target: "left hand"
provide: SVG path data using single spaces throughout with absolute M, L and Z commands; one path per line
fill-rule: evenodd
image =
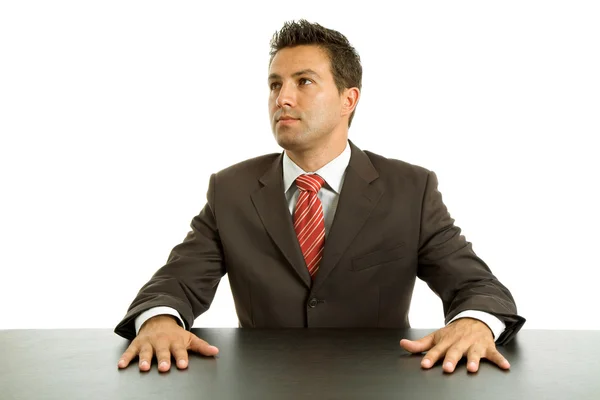
M 488 326 L 479 320 L 471 318 L 460 318 L 441 329 L 415 341 L 404 339 L 400 341 L 401 347 L 412 353 L 427 352 L 421 363 L 422 368 L 430 369 L 444 354 L 443 370 L 449 373 L 453 372 L 458 362 L 466 355 L 468 363 L 466 368 L 471 372 L 476 372 L 479 367 L 480 358 L 485 358 L 493 362 L 503 369 L 510 369 L 510 364 L 496 348 L 492 333 Z

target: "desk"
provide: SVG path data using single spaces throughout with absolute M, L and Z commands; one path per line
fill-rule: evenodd
M 277 330 L 218 328 L 193 329 L 198 336 L 221 349 L 219 356 L 208 358 L 191 353 L 188 370 L 178 370 L 173 364 L 169 372 L 159 373 L 154 359 L 150 372 L 139 372 L 136 359 L 127 369 L 119 370 L 117 366 L 118 359 L 129 343 L 109 330 L 0 330 L 0 399 L 195 399 L 312 399 L 503 399 L 600 399 L 600 331 L 564 331 L 522 330 L 513 341 L 499 349 L 511 363 L 511 371 L 504 371 L 483 359 L 478 373 L 468 373 L 464 359 L 452 375 L 444 373 L 439 362 L 431 371 L 420 368 L 421 356 L 410 355 L 399 347 L 400 338 L 417 339 L 434 330 L 352 329 L 287 329 Z

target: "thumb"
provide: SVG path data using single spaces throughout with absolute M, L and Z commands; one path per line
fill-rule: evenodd
M 412 353 L 419 353 L 430 350 L 434 344 L 434 334 L 432 333 L 418 340 L 413 341 L 406 339 L 402 339 L 400 342 L 400 346 L 406 350 Z
M 219 351 L 217 347 L 209 345 L 207 342 L 201 339 L 193 334 L 191 334 L 191 340 L 188 349 L 206 356 L 212 356 L 217 355 Z

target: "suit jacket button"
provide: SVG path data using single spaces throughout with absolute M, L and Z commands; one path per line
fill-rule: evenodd
M 315 308 L 317 306 L 318 302 L 319 301 L 315 298 L 314 298 L 310 299 L 310 300 L 308 304 L 310 308 Z

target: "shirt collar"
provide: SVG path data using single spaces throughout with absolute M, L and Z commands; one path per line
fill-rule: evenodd
M 350 160 L 351 152 L 350 147 L 346 141 L 346 146 L 344 150 L 340 155 L 318 170 L 315 173 L 322 177 L 330 188 L 335 192 L 339 194 L 343 183 L 344 174 Z M 283 175 L 284 193 L 286 193 L 295 182 L 298 176 L 307 173 L 290 159 L 285 151 L 284 153 L 283 160 Z

